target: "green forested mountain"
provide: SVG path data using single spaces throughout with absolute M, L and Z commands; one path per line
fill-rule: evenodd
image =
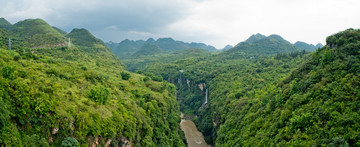
M 28 19 L 15 23 L 17 24 L 14 24 L 10 31 L 12 36 L 14 36 L 14 38 L 21 38 L 27 46 L 32 47 L 36 47 L 36 48 L 40 47 L 44 47 L 61 46 L 65 43 L 64 38 L 64 36 L 54 29 L 47 23 L 44 21 L 40 19 Z
M 360 127 L 359 104 L 360 93 L 359 88 L 360 64 L 360 30 L 349 29 L 328 37 L 326 46 L 313 53 L 307 53 L 303 51 L 297 51 L 289 53 L 279 53 L 275 55 L 250 58 L 235 58 L 232 51 L 238 47 L 210 57 L 187 58 L 164 64 L 156 64 L 150 66 L 143 71 L 157 75 L 161 75 L 165 79 L 177 85 L 179 98 L 181 111 L 188 115 L 194 115 L 193 120 L 204 134 L 207 142 L 220 146 L 356 146 L 360 145 Z M 267 38 L 270 48 L 274 48 L 274 43 L 280 38 L 275 36 Z M 208 102 L 205 103 L 206 90 L 208 93 Z M 245 45 L 241 42 L 238 46 Z
M 161 53 L 162 51 L 160 47 L 156 45 L 152 44 L 147 44 L 143 45 L 140 49 L 141 50 L 139 50 L 132 55 L 130 56 L 135 57 L 137 57 L 143 55 L 147 56 L 148 55 L 153 55 Z
M 274 55 L 278 53 L 288 53 L 296 51 L 300 51 L 300 49 L 293 45 L 289 42 L 283 39 L 281 36 L 277 35 L 271 35 L 267 37 L 260 34 L 256 34 L 258 35 L 252 35 L 250 38 L 243 42 L 241 42 L 234 47 L 224 52 L 224 57 L 230 54 L 233 55 L 228 57 L 235 58 L 242 56 L 249 56 L 268 55 Z
M 180 110 L 187 115 L 198 115 L 194 119 L 194 121 L 205 136 L 207 143 L 214 144 L 217 136 L 216 131 L 219 128 L 213 126 L 214 123 L 220 125 L 218 121 L 212 121 L 216 119 L 212 117 L 213 113 L 222 114 L 216 110 L 230 109 L 225 102 L 235 97 L 238 98 L 249 94 L 253 94 L 251 91 L 259 90 L 267 86 L 267 83 L 272 83 L 278 81 L 287 75 L 300 63 L 310 55 L 303 52 L 295 52 L 288 54 L 280 54 L 274 57 L 239 58 L 230 60 L 223 56 L 223 54 L 209 56 L 185 58 L 173 62 L 161 64 L 150 65 L 143 71 L 146 73 L 152 73 L 156 75 L 160 75 L 166 80 L 175 84 L 178 88 L 178 93 L 177 98 L 180 102 Z M 205 100 L 206 90 L 207 88 L 209 92 L 209 100 L 208 104 L 204 104 Z
M 262 39 L 265 39 L 267 37 L 259 33 L 256 34 L 254 34 L 250 36 L 246 41 L 245 39 L 245 42 L 250 43 L 252 43 L 258 41 Z
M 101 46 L 105 46 L 105 43 L 101 40 L 92 35 L 88 30 L 84 29 L 85 28 L 79 29 L 75 28 L 68 34 L 65 36 L 70 38 L 72 43 L 80 46 L 93 47 Z
M 171 38 L 160 38 L 157 40 L 155 40 L 151 38 L 149 38 L 149 39 L 145 41 L 141 40 L 134 41 L 130 40 L 127 39 L 119 43 L 115 43 L 111 42 L 112 43 L 106 43 L 107 46 L 121 59 L 125 59 L 130 57 L 135 53 L 141 50 L 147 49 L 145 45 L 149 44 L 158 46 L 161 50 L 161 52 L 168 53 L 180 50 L 182 50 L 190 48 L 199 48 L 211 51 L 218 51 L 215 47 L 201 43 L 194 43 L 196 42 L 188 43 L 180 41 L 176 41 Z
M 302 50 L 315 52 L 317 50 L 315 49 L 322 48 L 323 46 L 323 45 L 319 43 L 316 45 L 316 46 L 312 44 L 308 44 L 304 42 L 300 41 L 299 41 L 294 44 L 294 45 Z
M 0 144 L 6 146 L 91 146 L 95 145 L 102 146 L 108 145 L 119 146 L 126 144 L 133 146 L 184 146 L 183 137 L 179 127 L 180 117 L 179 107 L 175 97 L 175 88 L 171 83 L 154 81 L 149 77 L 125 71 L 121 63 L 101 41 L 97 39 L 87 31 L 83 29 L 75 29 L 65 37 L 46 24 L 43 20 L 35 19 L 20 21 L 14 25 L 14 29 L 10 31 L 10 35 L 18 37 L 19 41 L 13 42 L 15 50 L 10 50 L 0 45 Z M 57 41 L 64 41 L 66 37 L 71 37 L 72 43 L 71 47 L 61 46 L 33 47 L 38 43 L 51 44 Z M 8 38 L 1 33 L 0 42 L 4 42 Z
M 260 34 L 250 36 L 246 41 L 240 43 L 234 47 L 226 46 L 230 49 L 223 50 L 220 52 L 212 53 L 205 50 L 189 49 L 197 52 L 196 53 L 180 50 L 176 52 L 169 52 L 154 50 L 155 46 L 144 47 L 139 51 L 122 59 L 120 56 L 120 60 L 124 62 L 130 71 L 135 71 L 144 69 L 150 65 L 155 64 L 162 64 L 167 63 L 181 59 L 192 57 L 206 57 L 210 55 L 216 55 L 216 59 L 221 60 L 228 59 L 251 58 L 255 56 L 273 55 L 279 53 L 288 53 L 298 51 L 300 51 L 300 49 L 296 47 L 281 37 L 277 35 L 272 35 L 268 37 Z M 121 46 L 133 51 L 137 44 L 144 43 L 144 42 L 137 43 L 134 41 L 126 40 L 121 44 L 128 44 L 125 46 Z M 154 39 L 150 39 L 146 42 L 156 42 Z M 170 39 L 161 39 L 164 40 L 172 40 Z
M 144 44 L 143 42 L 139 43 L 126 39 L 119 43 L 112 43 L 114 42 L 106 43 L 106 44 L 112 51 L 115 54 L 121 59 L 123 59 L 131 56 L 141 48 Z
M 11 29 L 12 26 L 13 25 L 4 18 L 2 16 L 0 19 L 0 28 L 7 30 Z
M 0 28 L 0 146 L 120 146 L 124 145 L 139 146 L 185 146 L 183 132 L 179 129 L 180 111 L 195 122 L 199 130 L 203 133 L 208 144 L 227 147 L 240 146 L 360 146 L 360 29 L 350 29 L 337 33 L 326 38 L 326 45 L 312 52 L 305 52 L 315 46 L 300 42 L 292 44 L 277 35 L 266 36 L 257 34 L 229 49 L 219 52 L 211 52 L 205 49 L 206 44 L 186 43 L 167 38 L 132 41 L 127 39 L 119 43 L 105 43 L 85 29 L 75 29 L 67 33 L 49 25 L 41 19 L 30 19 L 16 23 L 9 29 Z M 9 37 L 12 42 L 12 50 L 8 49 Z M 126 67 L 119 61 L 118 56 L 128 66 Z M 126 68 L 137 73 L 127 72 Z M 72 41 L 69 47 L 68 37 Z

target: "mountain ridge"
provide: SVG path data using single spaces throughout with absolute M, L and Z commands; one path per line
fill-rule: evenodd
M 273 55 L 279 53 L 286 53 L 300 51 L 300 49 L 295 46 L 288 41 L 284 39 L 280 36 L 274 34 L 267 37 L 258 33 L 258 34 L 250 36 L 247 40 L 244 41 L 237 44 L 236 46 L 221 53 L 225 56 L 228 54 L 234 56 L 231 58 L 236 58 L 246 56 L 250 56 L 269 55 Z
M 156 40 L 152 38 L 147 39 L 146 41 L 142 40 L 135 40 L 137 41 L 126 39 L 124 40 L 119 43 L 108 43 L 107 41 L 106 45 L 121 59 L 129 57 L 136 52 L 140 50 L 140 48 L 146 44 L 153 44 L 159 46 L 163 53 L 164 52 L 170 52 L 191 48 L 202 48 L 211 51 L 216 51 L 218 50 L 214 47 L 203 43 L 199 43 L 193 42 L 189 43 L 181 41 L 177 41 L 169 37 L 165 37 L 167 38 L 159 38 Z
M 0 19 L 0 28 L 2 28 L 6 30 L 10 30 L 12 26 L 13 25 L 4 18 L 2 16 Z
M 315 45 L 311 44 L 307 44 L 306 42 L 298 41 L 295 43 L 294 44 L 294 45 L 303 50 L 307 51 L 311 51 L 313 52 L 317 50 L 315 49 L 321 48 L 324 46 L 320 43 L 319 43 Z

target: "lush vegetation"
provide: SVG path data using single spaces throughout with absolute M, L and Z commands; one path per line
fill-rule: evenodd
M 83 28 L 81 29 L 77 29 L 75 28 L 68 34 L 65 36 L 70 38 L 72 43 L 73 43 L 80 46 L 93 47 L 103 46 L 105 45 L 103 41 L 93 36 L 90 32 Z
M 281 54 L 271 57 L 245 58 L 241 58 L 229 60 L 222 60 L 223 55 L 219 56 L 214 56 L 207 58 L 190 58 L 166 64 L 156 64 L 149 67 L 144 71 L 146 72 L 155 73 L 155 75 L 160 75 L 169 81 L 177 85 L 179 91 L 177 97 L 180 102 L 180 109 L 187 115 L 197 115 L 194 120 L 200 130 L 204 133 L 206 141 L 211 144 L 214 144 L 217 136 L 213 123 L 217 124 L 221 123 L 213 118 L 213 114 L 222 114 L 226 115 L 227 113 L 218 110 L 230 109 L 234 109 L 225 107 L 227 102 L 248 95 L 254 94 L 254 91 L 264 88 L 269 84 L 278 82 L 290 73 L 295 66 L 304 61 L 309 55 L 304 52 L 295 52 L 290 54 Z M 206 92 L 207 88 L 209 92 L 209 104 L 204 104 Z M 183 73 L 178 72 L 182 69 Z M 219 116 L 215 117 L 219 120 Z
M 17 37 L 18 41 L 14 41 L 12 50 L 7 50 L 7 44 L 0 46 L 0 144 L 6 146 L 90 146 L 95 145 L 104 146 L 108 144 L 115 146 L 126 144 L 134 146 L 184 146 L 183 137 L 179 127 L 180 117 L 179 107 L 175 98 L 176 90 L 173 85 L 165 81 L 160 82 L 152 80 L 150 77 L 125 71 L 116 56 L 112 54 L 108 48 L 103 45 L 102 41 L 95 38 L 85 29 L 75 29 L 66 37 L 53 29 L 46 22 L 37 19 L 21 21 L 13 26 L 18 27 L 10 32 L 0 30 L 13 36 Z M 71 47 L 59 46 L 34 47 L 33 45 L 39 43 L 51 44 L 58 39 L 65 43 L 67 37 L 71 37 L 73 43 Z M 1 42 L 6 42 L 8 37 L 1 34 Z M 29 35 L 37 36 L 34 43 Z M 23 22 L 27 25 L 19 25 Z
M 126 40 L 119 44 L 107 44 L 113 48 L 122 47 L 128 50 L 122 56 L 129 55 L 124 61 L 134 73 L 126 71 L 123 65 L 105 44 L 85 29 L 75 29 L 68 34 L 39 19 L 25 20 L 12 25 L 0 19 L 0 25 L 10 28 L 0 28 L 0 144 L 6 146 L 72 146 L 109 145 L 116 146 L 126 144 L 137 146 L 184 146 L 184 136 L 179 127 L 180 117 L 180 110 L 193 119 L 208 143 L 218 146 L 360 146 L 360 30 L 349 29 L 326 38 L 326 46 L 319 48 L 314 53 L 299 49 L 313 46 L 299 42 L 293 45 L 277 35 L 264 36 L 257 34 L 227 50 L 215 53 L 202 49 L 186 48 L 189 44 L 166 38 L 134 41 Z M 10 37 L 13 43 L 12 50 L 8 50 L 8 41 Z M 68 46 L 67 38 L 71 38 L 71 47 Z M 204 99 L 208 94 L 208 102 Z
M 193 120 L 204 134 L 207 142 L 220 146 L 360 146 L 360 140 L 359 92 L 360 61 L 360 30 L 350 29 L 328 37 L 326 46 L 313 53 L 307 53 L 296 48 L 283 41 L 277 36 L 262 37 L 258 35 L 253 36 L 250 43 L 246 41 L 227 51 L 207 56 L 183 58 L 175 61 L 153 64 L 141 71 L 161 75 L 164 79 L 177 85 L 178 91 L 177 98 L 180 102 L 180 110 L 188 115 L 195 115 Z M 209 102 L 204 104 L 206 88 L 209 92 Z
M 43 48 L 49 47 L 60 46 L 65 43 L 64 36 L 54 29 L 48 24 L 44 21 L 40 19 L 28 19 L 19 22 L 15 24 L 11 27 L 10 31 L 12 38 L 17 38 L 23 40 L 22 43 L 24 44 L 28 47 Z

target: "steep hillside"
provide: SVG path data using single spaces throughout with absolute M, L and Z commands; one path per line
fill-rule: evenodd
M 283 146 L 356 146 L 360 144 L 359 129 L 360 122 L 359 101 L 360 92 L 359 78 L 360 68 L 359 64 L 360 38 L 360 30 L 350 29 L 328 37 L 326 46 L 319 50 L 308 60 L 298 68 L 287 78 L 278 84 L 275 84 L 264 91 L 257 96 L 239 99 L 229 104 L 240 109 L 231 109 L 237 111 L 230 111 L 222 117 L 224 122 L 218 131 L 217 143 L 221 146 L 232 146 L 236 145 L 245 146 L 249 145 L 266 146 L 276 145 Z M 237 134 L 235 137 L 228 134 Z
M 75 146 L 104 146 L 108 145 L 119 146 L 126 144 L 133 146 L 184 146 L 183 137 L 179 127 L 180 117 L 179 107 L 175 98 L 175 88 L 171 83 L 153 81 L 149 77 L 128 72 L 123 69 L 122 65 L 115 55 L 98 40 L 85 30 L 76 30 L 69 34 L 73 39 L 71 47 L 66 46 L 42 48 L 31 48 L 30 43 L 23 41 L 25 45 L 16 49 L 16 51 L 0 47 L 0 144 L 6 146 L 64 146 L 68 145 Z M 36 34 L 43 35 L 49 32 L 40 29 L 36 24 L 33 28 L 28 25 L 28 30 L 38 30 Z M 17 31 L 16 35 L 24 38 L 28 36 Z
M 224 58 L 222 54 L 217 55 L 185 57 L 172 62 L 150 65 L 142 72 L 151 73 L 160 76 L 177 86 L 178 93 L 177 98 L 180 102 L 180 110 L 188 116 L 196 115 L 197 117 L 193 119 L 197 126 L 205 136 L 205 138 L 208 144 L 216 144 L 216 131 L 222 122 L 217 121 L 218 117 L 213 117 L 214 114 L 222 115 L 227 113 L 222 111 L 228 107 L 227 102 L 239 97 L 252 95 L 257 91 L 266 87 L 272 83 L 277 82 L 289 75 L 292 70 L 300 63 L 310 55 L 303 52 L 294 52 L 287 54 L 279 54 L 276 56 L 269 56 L 250 58 L 240 58 L 234 59 Z M 206 90 L 208 93 L 208 103 L 205 103 Z
M 181 111 L 189 116 L 193 116 L 194 121 L 205 136 L 207 142 L 220 146 L 358 146 L 360 142 L 360 117 L 359 112 L 360 84 L 360 30 L 350 29 L 327 37 L 327 45 L 314 53 L 307 53 L 303 51 L 288 53 L 282 53 L 272 56 L 262 56 L 251 58 L 228 58 L 227 56 L 233 57 L 231 53 L 215 55 L 210 58 L 189 58 L 175 61 L 167 64 L 153 65 L 143 71 L 159 75 L 178 86 L 178 98 Z M 279 36 L 269 36 L 267 40 L 280 40 Z M 208 95 L 207 104 L 206 101 L 206 95 Z M 238 46 L 244 45 L 241 42 Z
M 7 30 L 11 29 L 12 25 L 11 23 L 6 20 L 6 19 L 1 17 L 0 20 L 0 28 L 2 28 L 6 30 Z
M 22 39 L 29 47 L 44 48 L 58 46 L 64 46 L 65 44 L 65 40 L 64 36 L 54 29 L 47 23 L 44 21 L 40 19 L 28 19 L 15 23 L 17 24 L 14 24 L 10 31 L 12 36 L 16 38 Z
M 68 34 L 65 36 L 70 38 L 72 43 L 80 46 L 91 47 L 105 46 L 105 43 L 101 40 L 92 35 L 89 31 L 83 28 L 79 29 L 75 28 Z

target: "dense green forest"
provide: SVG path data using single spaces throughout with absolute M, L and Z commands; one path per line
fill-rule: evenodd
M 350 29 L 334 34 L 326 38 L 326 45 L 317 44 L 316 46 L 298 41 L 294 45 L 278 35 L 267 36 L 256 34 L 232 47 L 228 46 L 222 51 L 212 52 L 213 47 L 200 43 L 186 43 L 168 38 L 164 38 L 132 41 L 127 39 L 119 43 L 105 43 L 94 36 L 86 29 L 73 29 L 70 34 L 39 19 L 28 19 L 12 24 L 2 17 L 0 23 L 0 146 L 120 146 L 124 145 L 139 146 L 185 146 L 185 137 L 180 128 L 180 111 L 195 122 L 198 129 L 204 134 L 206 143 L 217 146 L 360 146 L 360 29 Z
M 150 65 L 145 68 L 140 68 L 140 72 L 161 77 L 177 86 L 178 92 L 177 98 L 180 102 L 180 109 L 187 115 L 192 116 L 199 129 L 203 132 L 208 143 L 218 146 L 360 146 L 360 112 L 359 108 L 360 89 L 359 85 L 360 67 L 360 30 L 349 29 L 326 38 L 326 46 L 317 49 L 315 53 L 302 50 L 292 45 L 278 36 L 274 35 L 267 37 L 260 34 L 254 35 L 247 40 L 228 50 L 214 54 L 209 53 L 202 56 L 185 57 L 175 61 L 159 62 Z M 208 103 L 205 103 L 206 88 L 209 92 Z
M 118 59 L 102 41 L 96 38 L 85 29 L 75 29 L 68 34 L 60 29 L 55 29 L 42 20 L 38 19 L 28 19 L 17 23 L 5 29 L 0 28 L 0 137 L 0 146 L 91 146 L 95 145 L 102 146 L 108 145 L 113 146 L 128 144 L 132 146 L 184 146 L 184 136 L 179 126 L 180 118 L 179 106 L 176 100 L 176 87 L 168 82 L 159 80 L 155 81 L 150 77 L 129 72 L 123 69 L 123 65 Z M 8 49 L 8 38 L 12 38 L 12 49 Z M 71 48 L 68 43 L 68 37 L 71 37 Z

